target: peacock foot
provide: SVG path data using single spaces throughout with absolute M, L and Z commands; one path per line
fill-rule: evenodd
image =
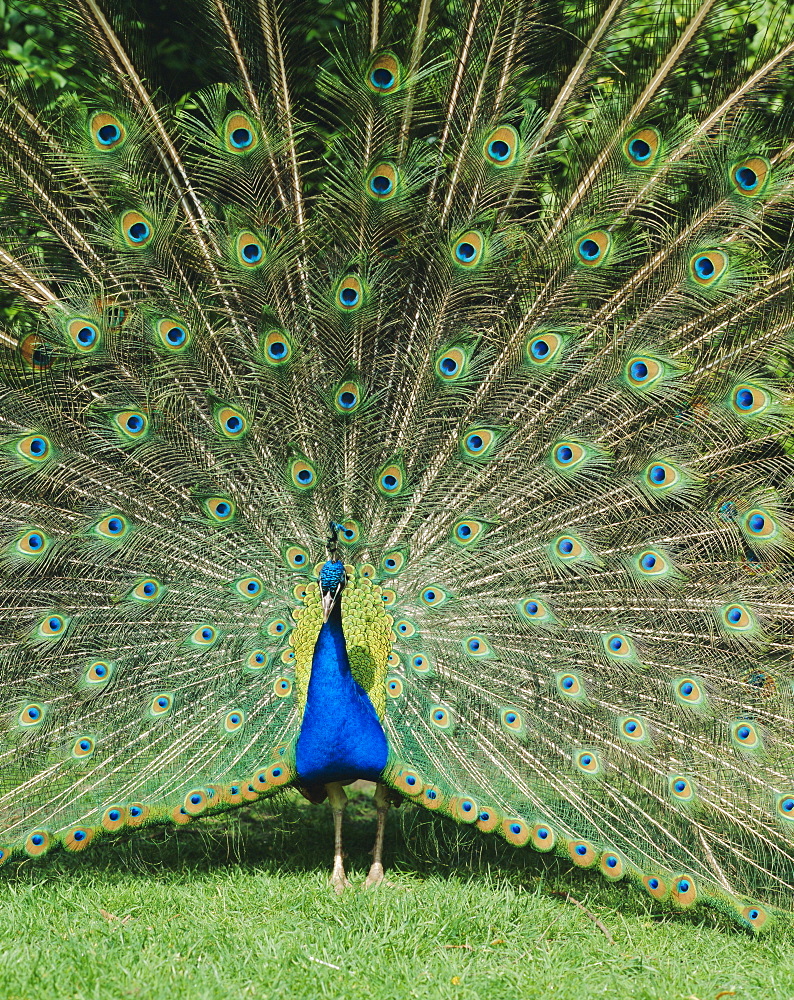
M 337 895 L 342 895 L 346 889 L 352 888 L 352 883 L 348 880 L 341 862 L 335 863 L 333 871 L 330 879 L 330 883 Z
M 378 886 L 384 883 L 384 873 L 383 864 L 376 862 L 372 864 L 364 884 L 364 888 L 367 889 Z

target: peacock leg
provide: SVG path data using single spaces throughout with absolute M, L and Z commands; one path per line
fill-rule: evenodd
M 344 811 L 347 805 L 347 798 L 342 782 L 333 782 L 325 785 L 325 787 L 332 810 L 334 822 L 334 836 L 335 840 L 333 869 L 330 881 L 336 893 L 341 895 L 351 885 L 346 876 L 344 869 L 342 846 L 342 827 Z
M 382 861 L 382 852 L 384 839 L 386 819 L 391 803 L 389 795 L 389 791 L 385 785 L 377 783 L 374 798 L 377 810 L 377 825 L 375 842 L 372 851 L 373 861 L 365 882 L 365 889 L 381 884 L 384 878 L 384 871 Z

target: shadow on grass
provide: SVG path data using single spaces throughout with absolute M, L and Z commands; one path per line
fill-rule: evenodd
M 312 806 L 295 792 L 289 791 L 265 801 L 196 820 L 185 826 L 152 826 L 100 841 L 80 855 L 58 850 L 40 860 L 26 859 L 9 865 L 13 880 L 25 883 L 72 878 L 79 874 L 139 876 L 143 880 L 172 880 L 181 873 L 197 875 L 229 869 L 276 875 L 330 873 L 333 848 L 333 823 L 329 805 Z M 737 929 L 718 913 L 700 908 L 690 914 L 663 912 L 628 884 L 606 882 L 596 874 L 580 870 L 561 857 L 517 849 L 494 836 L 489 836 L 407 802 L 389 812 L 384 857 L 388 877 L 407 890 L 417 881 L 487 879 L 495 885 L 552 896 L 565 901 L 569 895 L 592 911 L 610 910 L 659 922 L 670 920 Z M 370 791 L 351 790 L 344 825 L 344 846 L 348 871 L 359 882 L 368 868 L 375 831 L 376 814 Z

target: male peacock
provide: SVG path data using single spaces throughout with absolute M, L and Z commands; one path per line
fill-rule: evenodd
M 718 60 L 694 101 L 685 77 L 694 53 L 727 29 L 720 0 L 540 5 L 529 0 L 421 0 L 351 4 L 336 50 L 316 75 L 314 100 L 296 103 L 290 83 L 301 62 L 276 0 L 195 0 L 223 81 L 172 107 L 150 90 L 125 41 L 125 4 L 104 0 L 49 1 L 97 79 L 94 93 L 50 102 L 13 74 L 4 81 L 0 140 L 3 210 L 0 276 L 17 297 L 13 324 L 0 332 L 1 629 L 0 858 L 82 850 L 107 832 L 206 815 L 298 784 L 310 798 L 330 797 L 336 821 L 335 885 L 341 889 L 343 784 L 360 776 L 378 780 L 378 834 L 370 884 L 382 879 L 383 818 L 393 795 L 637 886 L 674 909 L 709 903 L 758 930 L 794 890 L 791 384 L 793 144 L 779 91 L 794 58 L 794 41 L 770 30 L 756 45 L 747 73 Z

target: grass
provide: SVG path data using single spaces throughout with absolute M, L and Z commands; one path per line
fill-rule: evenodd
M 409 806 L 391 813 L 388 836 L 389 886 L 362 892 L 374 827 L 374 810 L 365 792 L 354 795 L 345 823 L 349 873 L 357 887 L 338 899 L 327 886 L 333 832 L 328 807 L 312 807 L 292 795 L 178 829 L 152 828 L 77 856 L 61 855 L 5 869 L 0 879 L 0 1000 L 164 1000 L 234 998 L 361 1000 L 399 1000 L 403 998 L 567 1000 L 602 997 L 630 1000 L 768 1000 L 794 997 L 794 932 L 778 923 L 772 935 L 756 938 L 730 927 L 708 912 L 695 916 L 660 914 L 639 894 L 527 851 L 517 851 Z

